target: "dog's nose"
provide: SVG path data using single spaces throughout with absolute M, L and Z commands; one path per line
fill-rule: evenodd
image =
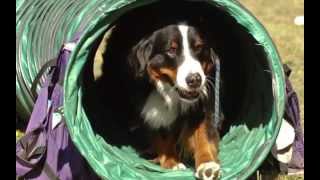
M 191 73 L 186 77 L 186 81 L 187 85 L 191 88 L 195 88 L 193 89 L 200 87 L 202 79 L 201 80 L 201 75 L 198 73 Z

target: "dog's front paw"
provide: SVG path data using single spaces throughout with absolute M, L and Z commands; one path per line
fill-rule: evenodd
M 207 180 L 214 180 L 219 178 L 220 176 L 220 165 L 217 163 L 213 161 L 209 161 L 211 162 L 202 163 L 197 169 L 195 175 L 198 179 Z
M 185 170 L 186 168 L 186 167 L 183 163 L 179 163 L 172 168 L 174 170 Z

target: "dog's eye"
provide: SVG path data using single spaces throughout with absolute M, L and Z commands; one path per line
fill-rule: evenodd
M 204 45 L 205 44 L 200 43 L 199 44 L 195 44 L 194 49 L 196 50 L 194 51 L 199 51 L 203 49 Z
M 175 47 L 171 47 L 168 49 L 168 53 L 171 54 L 176 54 L 177 52 L 177 48 Z
M 167 49 L 167 53 L 171 56 L 176 55 L 178 47 L 178 43 L 177 45 L 176 41 L 171 41 L 170 44 L 170 46 L 168 50 Z

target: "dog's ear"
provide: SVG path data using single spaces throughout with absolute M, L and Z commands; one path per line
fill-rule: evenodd
M 206 53 L 210 53 L 207 55 L 209 55 L 210 61 L 206 61 L 203 66 L 205 74 L 208 75 L 212 73 L 213 73 L 214 68 L 216 65 L 217 61 L 219 61 L 219 58 L 215 51 L 214 52 L 213 48 L 209 48 L 209 51 Z
M 146 67 L 149 61 L 152 51 L 153 47 L 151 41 L 150 43 L 150 39 L 143 39 L 135 46 L 133 48 L 130 54 L 129 59 L 129 65 L 135 76 L 137 78 L 143 77 L 145 72 L 146 72 Z

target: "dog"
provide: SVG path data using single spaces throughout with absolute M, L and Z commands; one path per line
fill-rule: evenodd
M 162 130 L 152 138 L 153 149 L 158 155 L 157 160 L 163 168 L 184 169 L 185 167 L 181 162 L 179 155 L 176 148 L 178 143 L 188 153 L 193 155 L 195 163 L 197 177 L 207 179 L 219 176 L 219 161 L 217 156 L 218 150 L 219 135 L 216 127 L 212 126 L 213 114 L 209 101 L 212 100 L 210 90 L 211 76 L 214 65 L 211 53 L 205 38 L 196 28 L 186 23 L 181 23 L 174 25 L 169 25 L 155 32 L 148 38 L 138 43 L 133 49 L 129 59 L 131 66 L 140 72 L 146 71 L 145 75 L 147 75 L 150 82 L 155 88 L 150 92 L 142 109 L 141 114 L 144 123 L 147 127 L 157 131 Z
M 214 124 L 214 95 L 213 97 L 215 63 L 218 57 L 212 46 L 212 40 L 208 31 L 198 23 L 187 21 L 177 21 L 139 29 L 129 25 L 123 26 L 119 23 L 110 37 L 105 55 L 104 76 L 101 81 L 104 87 L 102 99 L 107 99 L 107 108 L 115 119 L 129 119 L 130 134 L 143 129 L 144 138 L 136 138 L 142 142 L 147 141 L 150 146 L 148 151 L 154 153 L 156 157 L 152 161 L 160 164 L 161 167 L 169 169 L 185 169 L 184 159 L 193 159 L 196 171 L 195 176 L 201 179 L 217 179 L 220 174 L 220 163 L 218 157 L 219 133 L 218 128 Z M 138 30 L 144 31 L 138 33 Z

